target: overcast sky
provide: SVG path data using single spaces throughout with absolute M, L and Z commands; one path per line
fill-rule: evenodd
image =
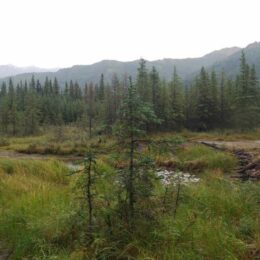
M 244 47 L 251 42 L 260 41 L 260 0 L 113 0 L 0 0 L 0 64 L 12 64 L 20 66 L 34 65 L 44 67 L 65 67 L 77 64 L 90 64 L 105 59 L 113 59 L 125 61 L 133 60 L 142 57 L 149 60 L 168 58 L 198 57 L 214 50 L 232 46 Z

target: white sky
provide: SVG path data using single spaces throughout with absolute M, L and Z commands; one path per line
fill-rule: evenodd
M 165 58 L 173 58 L 196 57 L 201 56 L 216 49 L 234 46 L 244 47 L 251 42 L 260 41 L 260 0 L 0 0 L 0 64 L 13 64 L 18 66 L 65 67 L 77 64 L 90 64 L 105 59 L 115 59 L 125 61 L 143 58 L 150 60 Z

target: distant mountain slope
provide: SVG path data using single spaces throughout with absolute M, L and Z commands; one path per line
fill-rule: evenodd
M 0 78 L 2 78 L 14 76 L 19 74 L 30 73 L 48 72 L 49 71 L 57 71 L 57 69 L 45 69 L 32 66 L 30 67 L 18 67 L 11 65 L 0 65 Z
M 220 72 L 223 68 L 227 76 L 233 77 L 233 76 L 238 74 L 240 67 L 240 62 L 241 52 L 236 52 L 225 59 L 221 61 L 215 63 L 211 68 L 213 68 L 218 72 Z M 247 63 L 251 64 L 250 65 L 254 64 L 256 68 L 257 77 L 260 78 L 260 42 L 256 42 L 247 46 L 244 50 L 246 57 Z
M 176 66 L 178 73 L 184 80 L 188 80 L 195 76 L 203 66 L 210 70 L 214 68 L 218 72 L 224 69 L 227 75 L 232 77 L 236 75 L 239 70 L 240 57 L 242 48 L 234 47 L 231 48 L 227 48 L 210 53 L 202 57 L 198 58 L 174 59 L 165 59 L 153 61 L 147 61 L 147 66 L 149 70 L 153 66 L 155 66 L 163 79 L 169 80 L 171 78 L 173 71 L 173 67 Z M 139 60 L 128 62 L 123 62 L 111 60 L 105 60 L 89 65 L 77 65 L 69 68 L 61 69 L 56 72 L 32 73 L 21 74 L 13 77 L 15 84 L 21 80 L 30 80 L 34 73 L 36 79 L 38 79 L 42 82 L 44 82 L 45 78 L 54 79 L 55 76 L 62 86 L 67 81 L 71 81 L 69 80 L 78 81 L 79 85 L 83 85 L 87 82 L 93 81 L 94 83 L 98 82 L 102 73 L 104 74 L 105 80 L 110 81 L 113 74 L 115 73 L 119 76 L 123 77 L 123 75 L 127 74 L 135 77 L 139 62 Z M 254 43 L 247 46 L 244 50 L 246 54 L 247 61 L 250 65 L 255 63 L 258 77 L 260 77 L 260 43 Z
M 78 80 L 79 83 L 90 82 L 88 81 L 98 82 L 99 78 L 103 72 L 105 79 L 110 80 L 113 74 L 123 75 L 127 74 L 135 77 L 139 64 L 139 60 L 134 61 L 130 62 L 123 62 L 111 60 L 105 60 L 91 65 L 82 65 L 74 66 L 70 68 L 64 69 L 59 70 L 55 75 L 60 81 L 67 81 L 71 79 Z M 201 58 L 175 59 L 165 59 L 153 61 L 147 61 L 147 68 L 150 69 L 154 66 L 156 67 L 162 77 L 168 80 L 171 78 L 173 71 L 174 66 L 177 66 L 178 72 L 182 78 L 187 78 L 190 73 L 197 71 L 200 67 L 205 66 L 209 66 L 216 62 L 216 61 L 220 61 L 226 58 L 230 55 L 240 50 L 239 48 L 228 48 L 222 50 L 211 53 Z

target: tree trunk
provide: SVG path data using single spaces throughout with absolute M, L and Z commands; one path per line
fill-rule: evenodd
M 173 215 L 174 219 L 176 218 L 177 210 L 179 204 L 180 192 L 181 181 L 179 176 L 177 187 L 177 192 L 175 202 L 175 206 Z
M 129 207 L 129 211 L 130 219 L 132 219 L 134 214 L 134 179 L 134 140 L 133 135 L 131 135 L 130 148 L 130 156 L 129 173 Z

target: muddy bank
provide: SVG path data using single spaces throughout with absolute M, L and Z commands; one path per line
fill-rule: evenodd
M 233 154 L 238 158 L 239 162 L 239 166 L 236 170 L 236 175 L 232 176 L 238 178 L 239 178 L 243 180 L 260 180 L 260 160 L 255 160 L 253 155 L 240 150 L 241 151 L 237 150 L 239 151 L 234 151 Z
M 84 158 L 81 156 L 67 156 L 51 155 L 33 154 L 29 154 L 19 153 L 14 151 L 0 150 L 0 158 L 8 158 L 27 159 L 48 159 L 55 159 L 60 160 L 66 162 L 71 162 L 79 160 L 81 160 Z

